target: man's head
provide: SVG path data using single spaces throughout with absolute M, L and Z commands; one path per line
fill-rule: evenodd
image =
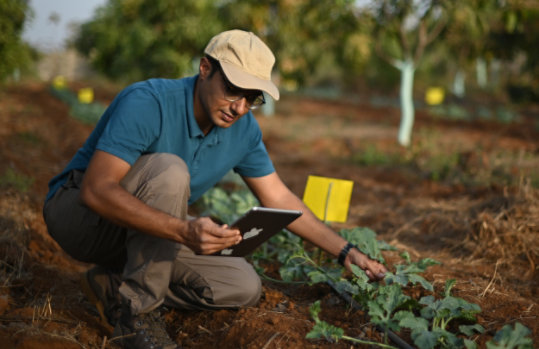
M 275 99 L 279 99 L 279 92 L 276 86 L 271 82 L 271 72 L 275 59 L 269 48 L 257 37 L 253 33 L 237 30 L 230 30 L 217 35 L 211 39 L 205 50 L 205 56 L 201 59 L 197 84 L 195 91 L 195 116 L 203 132 L 207 133 L 214 126 L 226 128 L 233 124 L 250 109 L 254 109 L 264 103 L 263 90 Z
M 253 33 L 240 30 L 229 30 L 221 33 L 213 37 L 205 48 L 204 53 L 218 61 L 228 81 L 237 87 L 249 90 L 258 90 L 266 92 L 276 100 L 279 99 L 279 90 L 271 80 L 271 74 L 275 59 L 274 55 L 264 42 Z

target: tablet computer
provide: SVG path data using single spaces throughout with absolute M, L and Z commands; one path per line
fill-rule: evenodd
M 302 211 L 270 208 L 262 207 L 254 207 L 230 225 L 230 227 L 239 229 L 242 235 L 242 241 L 238 244 L 217 252 L 213 255 L 222 256 L 227 256 L 242 257 L 247 255 L 272 236 L 279 232 L 289 224 L 302 215 Z

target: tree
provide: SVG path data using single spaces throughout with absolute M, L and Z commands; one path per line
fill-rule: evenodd
M 297 86 L 319 83 L 324 80 L 341 80 L 346 69 L 342 69 L 342 56 L 341 52 L 348 37 L 354 31 L 357 24 L 354 16 L 352 0 L 271 0 L 267 1 L 249 0 L 226 1 L 220 9 L 219 17 L 223 19 L 226 27 L 232 27 L 252 31 L 266 41 L 276 55 L 276 69 L 283 79 L 284 85 Z
M 110 0 L 107 4 L 97 10 L 93 20 L 83 24 L 75 40 L 75 45 L 78 50 L 90 58 L 92 64 L 97 70 L 114 79 L 133 81 L 154 77 L 164 77 L 175 78 L 193 72 L 193 59 L 201 54 L 209 39 L 223 28 L 221 20 L 217 16 L 217 2 L 210 0 Z
M 486 85 L 485 60 L 484 58 L 487 52 L 486 45 L 492 24 L 499 20 L 500 10 L 496 0 L 462 0 L 454 4 L 449 14 L 451 24 L 445 29 L 443 44 L 449 52 L 450 60 L 454 64 L 455 76 L 453 84 L 453 93 L 459 97 L 464 97 L 465 91 L 465 77 L 467 68 L 471 63 L 476 63 L 478 79 L 478 83 L 483 89 Z
M 3 81 L 17 71 L 26 67 L 31 62 L 31 49 L 21 40 L 21 36 L 25 23 L 31 15 L 27 0 L 10 0 L 8 1 L 0 1 L 0 81 Z
M 510 63 L 511 68 L 504 72 L 505 77 L 508 81 L 508 88 L 511 98 L 516 102 L 539 101 L 539 45 L 537 45 L 537 33 L 539 29 L 539 7 L 536 1 L 508 1 L 503 7 L 502 17 L 492 28 L 487 43 L 487 47 L 497 59 Z M 525 59 L 521 65 L 514 63 L 521 59 Z
M 426 48 L 440 33 L 447 22 L 446 11 L 443 6 L 448 2 L 429 0 L 380 0 L 371 8 L 376 22 L 375 38 L 377 54 L 401 72 L 400 92 L 401 114 L 401 121 L 398 136 L 398 143 L 407 147 L 411 141 L 411 136 L 414 120 L 413 85 L 415 71 L 423 56 Z

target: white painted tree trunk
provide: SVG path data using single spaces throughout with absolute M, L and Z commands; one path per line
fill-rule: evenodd
M 404 61 L 399 61 L 394 64 L 401 72 L 400 94 L 401 114 L 401 121 L 398 136 L 398 141 L 401 146 L 409 146 L 411 142 L 411 137 L 414 121 L 413 85 L 414 80 L 415 66 L 412 59 L 408 59 Z
M 465 81 L 466 75 L 464 71 L 459 68 L 456 73 L 453 82 L 452 91 L 454 95 L 462 99 L 465 95 Z
M 476 59 L 476 66 L 477 82 L 479 87 L 483 88 L 483 89 L 487 87 L 488 80 L 487 73 L 487 65 L 485 60 L 481 57 L 480 57 Z

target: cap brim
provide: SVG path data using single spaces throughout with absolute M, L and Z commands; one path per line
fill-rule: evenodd
M 236 86 L 244 89 L 259 90 L 263 91 L 267 93 L 275 100 L 279 100 L 280 95 L 278 89 L 272 81 L 259 78 L 253 75 L 247 73 L 236 66 L 236 65 L 222 61 L 220 61 L 221 66 L 227 78 L 232 84 Z

